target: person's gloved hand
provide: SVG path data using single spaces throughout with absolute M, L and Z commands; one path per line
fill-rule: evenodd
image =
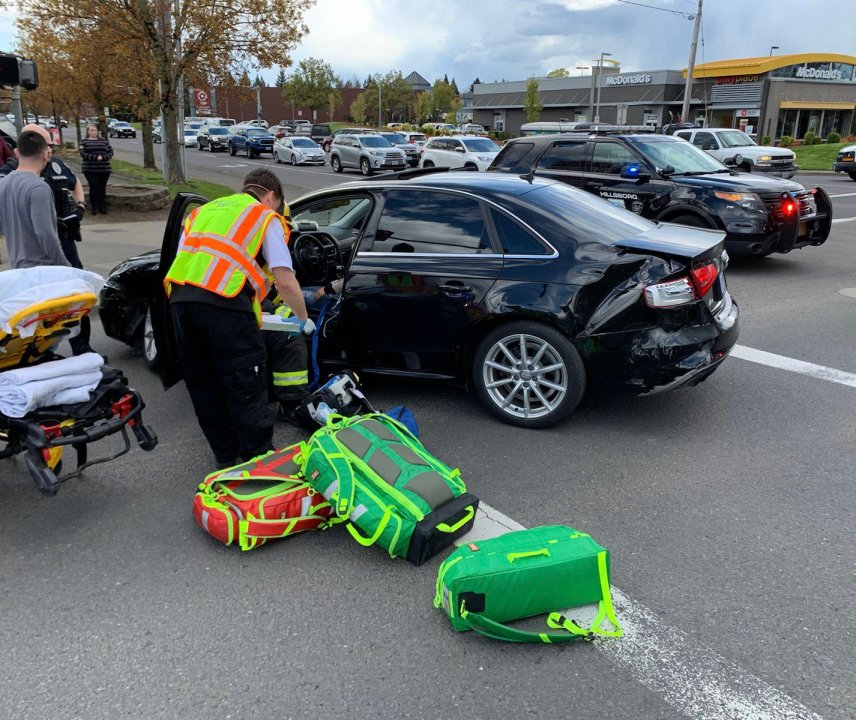
M 81 222 L 85 216 L 85 204 L 77 204 L 73 213 L 79 222 Z
M 305 320 L 300 322 L 300 328 L 302 332 L 306 335 L 311 335 L 315 331 L 316 327 L 314 322 L 310 317 Z

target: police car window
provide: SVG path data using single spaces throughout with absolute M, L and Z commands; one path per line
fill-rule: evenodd
M 546 255 L 549 251 L 532 234 L 506 215 L 492 208 L 491 216 L 498 235 L 503 252 L 510 255 Z
M 533 143 L 517 142 L 507 143 L 495 160 L 495 167 L 514 169 L 519 167 L 524 170 L 520 163 L 533 147 Z
M 602 174 L 620 174 L 623 167 L 627 164 L 633 164 L 639 162 L 635 155 L 626 147 L 616 142 L 597 142 L 594 147 L 593 155 L 591 165 L 591 172 Z
M 584 171 L 586 142 L 560 142 L 552 145 L 539 160 L 538 167 L 547 170 Z
M 493 252 L 481 206 L 477 200 L 456 194 L 431 191 L 388 191 L 371 250 L 376 252 L 450 254 L 484 254 Z

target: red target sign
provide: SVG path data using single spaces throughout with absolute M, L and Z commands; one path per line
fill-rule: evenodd
M 210 97 L 208 92 L 204 90 L 194 90 L 194 100 L 198 116 L 199 115 L 210 115 L 211 111 Z

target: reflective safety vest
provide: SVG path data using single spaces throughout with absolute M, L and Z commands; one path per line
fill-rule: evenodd
M 195 209 L 185 220 L 183 237 L 174 260 L 164 280 L 165 293 L 170 297 L 173 284 L 190 284 L 227 298 L 237 297 L 248 281 L 253 290 L 253 310 L 261 326 L 261 301 L 266 295 L 270 287 L 268 279 L 256 259 L 269 223 L 273 221 L 283 222 L 287 243 L 290 232 L 282 217 L 247 194 L 237 194 L 217 199 Z

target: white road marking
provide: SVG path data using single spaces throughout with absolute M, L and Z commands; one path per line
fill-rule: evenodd
M 664 623 L 651 611 L 612 585 L 612 598 L 625 635 L 619 639 L 595 640 L 594 646 L 627 671 L 641 684 L 662 696 L 666 702 L 683 714 L 698 720 L 823 720 L 820 716 L 757 677 L 745 671 L 704 644 L 693 640 L 679 630 Z M 473 529 L 459 542 L 471 542 L 495 536 L 525 527 L 483 502 L 479 508 Z M 565 613 L 581 622 L 593 620 L 593 610 L 579 608 Z
M 740 345 L 736 345 L 731 352 L 731 356 L 752 362 L 834 383 L 856 388 L 856 374 L 763 351 Z
M 856 217 L 847 217 L 849 218 L 845 218 L 833 219 L 831 222 L 834 224 L 838 223 L 853 222 L 856 218 Z
M 830 195 L 830 198 L 851 197 L 856 197 L 856 192 L 852 193 L 849 193 Z
M 221 164 L 216 167 L 223 168 L 238 168 L 245 167 L 249 166 L 249 163 L 239 163 L 235 164 Z

